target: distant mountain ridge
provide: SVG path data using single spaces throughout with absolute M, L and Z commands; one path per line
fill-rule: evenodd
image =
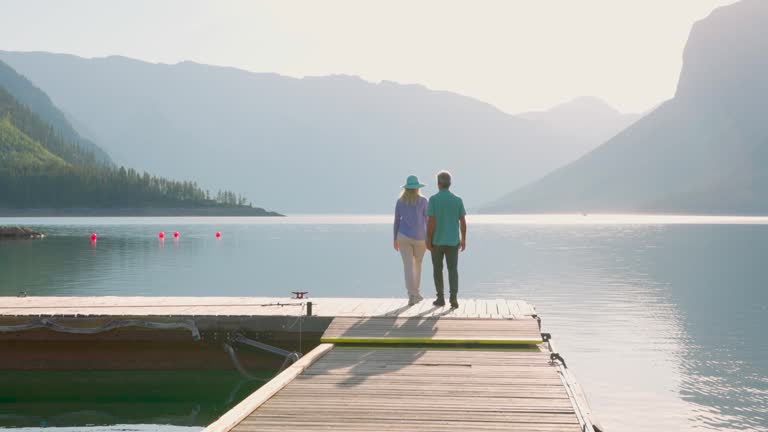
M 544 111 L 534 111 L 517 114 L 518 117 L 534 122 L 543 127 L 552 129 L 563 135 L 580 139 L 592 145 L 588 150 L 595 148 L 628 127 L 642 117 L 642 114 L 622 113 L 604 101 L 594 97 L 582 96 Z
M 768 23 L 768 2 L 760 0 L 743 0 L 739 3 L 719 8 L 694 25 L 684 52 L 684 63 L 675 97 L 666 102 L 603 145 L 576 161 L 500 199 L 485 209 L 490 212 L 655 212 L 733 214 L 768 214 L 768 122 L 764 119 L 768 108 L 768 40 L 762 32 Z
M 231 192 L 220 192 L 213 196 L 192 182 L 171 180 L 112 165 L 110 161 L 98 158 L 94 153 L 98 148 L 86 146 L 60 111 L 52 105 L 47 95 L 35 87 L 5 64 L 0 61 L 0 156 L 0 215 L 25 215 L 42 216 L 55 214 L 76 215 L 84 214 L 127 215 L 149 214 L 162 215 L 277 215 L 259 208 L 253 208 Z M 24 96 L 29 103 L 21 103 L 5 88 L 11 88 Z M 32 108 L 39 109 L 44 115 L 59 123 L 56 129 Z
M 431 186 L 425 192 L 434 192 L 434 175 L 440 168 L 453 171 L 457 193 L 464 193 L 468 207 L 501 195 L 512 185 L 521 185 L 584 154 L 600 143 L 561 133 L 549 126 L 507 114 L 486 103 L 449 92 L 431 90 L 419 85 L 404 85 L 391 82 L 372 83 L 350 76 L 308 77 L 301 79 L 186 62 L 173 65 L 152 64 L 122 57 L 87 59 L 63 54 L 0 52 L 2 58 L 50 94 L 54 101 L 89 129 L 89 135 L 102 144 L 118 162 L 170 176 L 191 178 L 214 187 L 235 187 L 273 207 L 295 212 L 390 212 L 405 176 L 415 173 Z

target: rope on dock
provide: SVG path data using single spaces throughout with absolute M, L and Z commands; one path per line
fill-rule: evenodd
M 233 338 L 233 342 L 236 342 L 251 346 L 255 348 L 263 350 L 282 357 L 288 357 L 297 354 L 286 350 L 276 347 L 248 338 L 241 334 L 236 333 Z
M 301 303 L 301 309 L 299 313 L 294 322 L 284 328 L 287 330 L 293 329 L 293 328 L 297 323 L 299 324 L 298 339 L 298 343 L 297 352 L 300 353 L 302 352 L 302 336 L 303 332 L 302 327 L 303 321 L 306 316 L 312 316 L 312 302 L 306 302 L 307 310 L 306 315 L 304 313 L 305 303 Z
M 152 322 L 148 321 L 131 319 L 127 320 L 116 320 L 99 327 L 74 327 L 64 326 L 48 319 L 42 319 L 38 321 L 18 325 L 0 326 L 0 332 L 16 332 L 43 328 L 58 332 L 77 334 L 95 334 L 104 332 L 123 327 L 141 327 L 151 329 L 169 330 L 172 329 L 186 329 L 191 332 L 193 340 L 197 341 L 201 339 L 200 332 L 193 320 L 185 320 L 174 322 Z
M 284 358 L 283 362 L 277 373 L 278 374 L 292 364 L 298 361 L 302 356 L 301 352 L 302 342 L 302 324 L 304 317 L 304 303 L 302 302 L 302 307 L 295 321 L 285 329 L 291 330 L 297 323 L 299 324 L 298 339 L 299 346 L 297 352 L 292 352 L 251 339 L 239 333 L 235 333 L 230 341 L 247 345 Z M 256 380 L 267 381 L 267 380 L 251 375 L 241 364 L 233 347 L 228 342 L 224 342 L 223 347 L 229 356 L 234 366 L 241 375 L 249 379 Z
M 292 352 L 257 341 L 248 338 L 238 333 L 232 341 L 240 343 L 280 356 L 285 358 L 277 373 L 278 374 L 286 368 L 297 361 L 301 358 L 301 353 L 297 352 Z M 228 342 L 224 342 L 223 347 L 225 351 L 229 356 L 234 366 L 242 376 L 252 380 L 269 381 L 266 379 L 253 376 L 242 366 L 233 347 Z
M 234 366 L 239 373 L 244 377 L 251 380 L 255 380 L 265 382 L 270 380 L 252 375 L 243 367 L 238 358 L 232 346 L 228 343 L 224 341 L 223 346 L 225 351 L 229 356 Z

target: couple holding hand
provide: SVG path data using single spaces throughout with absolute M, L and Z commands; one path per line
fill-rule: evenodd
M 396 204 L 394 223 L 394 249 L 400 252 L 404 266 L 405 282 L 409 297 L 409 305 L 414 305 L 423 300 L 420 291 L 421 269 L 423 258 L 427 249 L 431 251 L 436 298 L 432 305 L 440 307 L 445 306 L 443 274 L 443 262 L 445 261 L 448 271 L 451 308 L 458 308 L 458 272 L 457 268 L 459 251 L 464 251 L 466 244 L 466 213 L 462 199 L 451 192 L 451 174 L 445 170 L 437 174 L 438 192 L 427 200 L 420 191 L 425 185 L 420 183 L 415 175 L 410 175 Z

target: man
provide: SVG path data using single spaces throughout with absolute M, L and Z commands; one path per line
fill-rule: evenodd
M 438 193 L 430 197 L 428 204 L 428 220 L 426 240 L 427 248 L 431 253 L 433 268 L 433 274 L 437 297 L 433 305 L 440 307 L 445 306 L 443 275 L 443 260 L 445 260 L 448 270 L 450 294 L 450 303 L 452 308 L 458 308 L 458 272 L 457 267 L 459 250 L 464 251 L 466 246 L 466 224 L 465 217 L 466 213 L 462 199 L 450 192 L 451 180 L 451 174 L 446 171 L 442 171 L 437 174 Z

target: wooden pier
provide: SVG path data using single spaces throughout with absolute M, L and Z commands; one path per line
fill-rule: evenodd
M 426 317 L 447 316 L 465 318 L 515 318 L 530 317 L 536 314 L 535 308 L 524 301 L 500 299 L 462 299 L 459 310 L 448 307 L 435 307 L 426 300 L 410 308 L 407 304 L 407 299 L 367 298 L 320 298 L 294 299 L 283 297 L 119 297 L 106 296 L 85 297 L 53 297 L 31 296 L 27 297 L 0 297 L 0 317 L 23 316 L 48 316 L 65 317 L 106 316 L 118 317 L 123 316 L 230 317 L 261 317 L 294 316 L 307 311 L 307 303 L 312 302 L 312 316 L 325 318 L 390 316 L 405 317 Z
M 262 431 L 309 431 L 324 430 L 347 431 L 444 431 L 450 429 L 465 431 L 497 430 L 516 431 L 582 431 L 574 406 L 564 386 L 557 368 L 549 363 L 549 355 L 537 350 L 432 349 L 416 348 L 384 349 L 370 348 L 334 347 L 272 397 L 265 401 L 230 429 L 218 429 L 215 424 L 207 430 Z
M 87 329 L 97 324 L 114 332 L 109 325 L 116 322 L 132 324 L 150 321 L 154 326 L 179 327 L 181 332 L 193 329 L 192 334 L 254 334 L 258 336 L 294 332 L 297 319 L 311 348 L 308 353 L 206 428 L 206 432 L 249 431 L 443 431 L 449 428 L 468 431 L 599 432 L 584 396 L 549 337 L 540 331 L 540 320 L 534 307 L 523 301 L 462 299 L 460 308 L 436 307 L 426 300 L 412 307 L 401 299 L 314 298 L 310 299 L 201 297 L 0 297 L 0 343 L 14 330 L 36 325 L 37 339 L 48 330 Z M 150 327 L 141 329 L 146 336 L 161 332 Z

